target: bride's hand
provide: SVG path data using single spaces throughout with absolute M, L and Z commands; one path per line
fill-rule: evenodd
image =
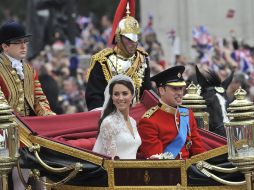
M 156 155 L 153 155 L 146 159 L 160 159 L 160 155 L 158 154 L 154 154 Z

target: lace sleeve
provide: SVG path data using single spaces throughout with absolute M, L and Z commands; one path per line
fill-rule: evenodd
M 114 157 L 115 157 L 117 153 L 116 140 L 115 135 L 116 137 L 116 132 L 113 127 L 111 123 L 109 121 L 105 121 L 105 119 L 101 126 L 101 131 L 100 131 L 102 139 L 102 144 L 104 151 L 105 152 L 107 156 Z

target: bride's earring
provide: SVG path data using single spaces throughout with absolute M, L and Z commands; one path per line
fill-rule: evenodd
M 135 97 L 134 95 L 133 98 L 131 102 L 130 107 L 134 107 L 135 105 L 134 101 Z

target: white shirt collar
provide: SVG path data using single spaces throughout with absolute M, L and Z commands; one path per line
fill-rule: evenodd
M 16 69 L 17 73 L 23 81 L 24 77 L 23 68 L 23 65 L 21 61 L 14 58 L 6 54 L 5 54 L 11 62 L 12 64 L 12 68 L 15 69 Z
M 23 63 L 19 60 L 12 57 L 5 53 L 4 53 L 12 63 L 13 61 L 17 62 L 20 62 L 21 64 Z

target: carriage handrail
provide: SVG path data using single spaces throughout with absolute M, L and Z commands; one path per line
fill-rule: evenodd
M 220 171 L 224 173 L 232 173 L 238 170 L 235 170 L 235 168 L 223 168 L 215 166 L 211 166 L 213 165 L 206 163 L 208 162 L 201 161 L 196 164 L 198 170 L 208 177 L 211 178 L 216 181 L 222 184 L 226 185 L 237 186 L 246 184 L 246 181 L 234 182 L 226 180 L 223 179 L 213 174 L 207 170 L 211 168 L 211 170 L 218 171 Z M 208 168 L 206 169 L 205 169 L 206 167 Z
M 31 188 L 32 190 L 31 185 L 28 185 L 25 180 L 22 173 L 20 166 L 19 159 L 17 162 L 17 169 L 19 177 L 21 181 L 25 188 L 25 190 L 31 190 Z
M 212 165 L 204 161 L 200 161 L 197 163 L 197 167 L 200 168 L 202 167 L 207 169 L 212 170 L 219 172 L 226 173 L 233 173 L 238 171 L 238 168 L 237 167 L 229 168 L 225 168 Z
M 50 186 L 55 186 L 62 185 L 66 183 L 70 180 L 74 178 L 80 170 L 81 164 L 77 163 L 76 162 L 74 170 L 67 176 L 63 179 L 57 182 L 51 183 L 46 182 L 42 180 L 38 177 L 40 177 L 40 172 L 37 170 L 33 170 L 33 175 L 37 181 L 41 181 L 39 182 L 43 184 L 43 185 Z M 25 190 L 32 190 L 31 185 L 28 185 L 25 181 L 22 173 L 21 170 L 19 162 L 19 160 L 17 166 L 19 176 L 25 188 Z
M 55 168 L 48 165 L 41 159 L 38 153 L 40 149 L 40 145 L 37 144 L 31 147 L 29 147 L 29 151 L 34 153 L 35 156 L 38 161 L 39 161 L 40 165 L 44 167 L 45 169 L 55 173 L 61 173 L 69 171 L 75 169 L 75 171 L 78 167 L 78 172 L 82 170 L 81 167 L 82 169 L 82 164 L 78 162 L 70 165 L 66 167 L 59 168 Z
M 80 170 L 80 164 L 79 166 L 77 162 L 76 164 L 76 168 L 73 168 L 75 169 L 71 172 L 70 172 L 68 176 L 67 176 L 63 179 L 57 182 L 49 183 L 42 180 L 41 180 L 39 171 L 37 169 L 33 170 L 33 174 L 36 180 L 43 184 L 44 185 L 54 187 L 59 185 L 63 185 L 69 181 L 70 180 L 74 178 Z

